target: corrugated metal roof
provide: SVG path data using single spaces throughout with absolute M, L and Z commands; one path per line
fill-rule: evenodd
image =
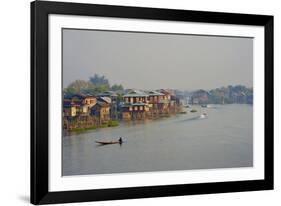
M 111 91 L 108 91 L 104 92 L 100 94 L 97 95 L 99 96 L 106 96 L 117 97 L 118 96 L 115 92 Z
M 109 104 L 111 104 L 111 102 L 112 102 L 110 97 L 99 97 L 99 100 L 101 100 Z
M 147 106 L 148 104 L 140 102 L 136 103 L 126 103 L 121 105 L 121 107 L 125 107 L 138 106 Z
M 150 96 L 164 96 L 165 94 L 155 91 L 149 91 L 146 93 Z
M 148 97 L 148 93 L 147 95 L 145 92 L 138 90 L 133 90 L 129 92 L 122 97 Z

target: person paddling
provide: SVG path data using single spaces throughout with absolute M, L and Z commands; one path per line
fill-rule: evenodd
M 122 144 L 123 142 L 122 137 L 120 137 L 118 141 L 119 141 L 119 144 Z

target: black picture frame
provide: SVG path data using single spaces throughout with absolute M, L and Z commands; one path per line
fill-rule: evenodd
M 269 190 L 273 188 L 273 110 L 273 16 L 259 15 L 195 11 L 133 7 L 100 5 L 73 3 L 53 2 L 36 1 L 31 3 L 31 169 L 31 203 L 36 204 L 65 203 L 71 202 L 94 201 L 123 199 L 156 197 L 186 195 L 218 193 L 263 190 Z M 226 24 L 251 25 L 264 26 L 265 30 L 265 48 L 264 52 L 265 62 L 264 66 L 265 72 L 265 118 L 264 122 L 265 126 L 265 145 L 264 149 L 265 169 L 264 167 L 265 176 L 264 180 L 237 181 L 209 183 L 169 185 L 126 188 L 83 190 L 54 192 L 49 192 L 48 187 L 48 159 L 48 146 L 49 104 L 49 98 L 48 93 L 49 89 L 48 64 L 48 14 L 58 14 L 111 17 L 162 20 Z

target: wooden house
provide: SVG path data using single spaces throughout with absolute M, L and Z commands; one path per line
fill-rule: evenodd
M 159 89 L 161 90 L 156 90 L 159 92 L 165 95 L 164 96 L 163 98 L 166 100 L 171 100 L 171 96 L 174 95 L 172 92 L 164 89 Z
M 110 104 L 106 103 L 108 102 L 102 101 L 97 101 L 97 102 L 91 109 L 91 115 L 94 115 L 99 120 L 100 124 L 102 124 L 108 122 L 110 119 Z
M 156 91 L 148 91 L 147 94 L 148 94 L 150 114 L 155 116 L 156 115 L 160 115 L 158 114 L 162 113 L 163 105 L 164 101 L 163 101 L 165 96 L 164 94 Z
M 77 116 L 78 111 L 80 107 L 80 105 L 71 101 L 72 100 L 66 99 L 63 102 L 63 116 L 66 117 L 73 117 Z
M 107 91 L 105 92 L 104 92 L 98 95 L 98 99 L 99 97 L 102 98 L 110 98 L 110 115 L 111 119 L 118 119 L 119 114 L 118 107 L 119 102 L 118 100 L 118 96 L 115 92 L 111 91 Z
M 72 96 L 71 99 L 72 102 L 79 102 L 81 104 L 92 106 L 94 106 L 96 104 L 97 100 L 96 96 L 91 95 L 87 94 L 76 94 Z
M 140 103 L 140 102 L 144 103 L 148 103 L 148 96 L 145 92 L 137 90 L 132 90 L 130 91 L 126 94 L 123 96 L 123 99 L 125 103 L 129 103 L 133 104 L 134 103 Z
M 71 102 L 76 105 L 76 115 L 82 116 L 86 116 L 90 114 L 90 109 L 96 104 L 97 100 L 97 98 L 95 96 L 86 94 L 74 94 L 70 99 Z
M 121 105 L 122 109 L 122 119 L 126 120 L 137 119 L 144 119 L 146 116 L 146 114 L 149 110 L 149 98 L 148 100 L 149 95 L 144 92 L 136 90 L 132 90 L 123 96 L 123 100 L 124 100 L 123 104 Z

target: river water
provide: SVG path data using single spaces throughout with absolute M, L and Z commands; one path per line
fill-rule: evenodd
M 156 120 L 149 120 L 137 122 L 121 123 L 118 127 L 110 128 L 103 128 L 78 134 L 72 134 L 63 137 L 63 152 L 62 156 L 63 162 L 62 175 L 69 175 L 102 174 L 132 172 L 165 171 L 179 170 L 248 167 L 253 166 L 253 107 L 250 105 L 234 104 L 232 105 L 214 105 L 209 108 L 193 107 L 198 111 L 194 113 L 189 112 L 191 108 L 187 108 L 187 114 L 181 114 L 167 118 Z M 123 137 L 124 143 L 121 145 L 117 144 L 101 146 L 94 142 L 97 140 L 117 140 L 119 137 Z M 200 116 L 203 112 L 207 113 L 207 117 Z

